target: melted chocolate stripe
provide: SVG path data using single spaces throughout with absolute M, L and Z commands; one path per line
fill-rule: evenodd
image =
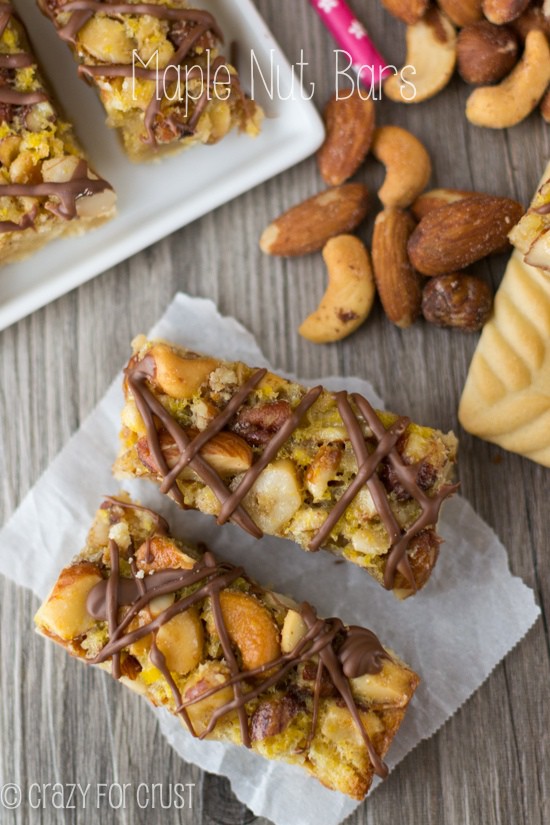
M 88 168 L 87 163 L 81 158 L 75 169 L 71 180 L 63 182 L 44 182 L 36 184 L 27 183 L 19 184 L 7 183 L 1 187 L 0 197 L 28 197 L 37 198 L 45 196 L 53 196 L 58 198 L 61 203 L 46 203 L 44 207 L 57 216 L 65 220 L 71 220 L 77 217 L 77 200 L 113 188 L 101 178 L 91 179 L 87 176 Z M 43 91 L 35 91 L 24 93 L 6 85 L 0 87 L 0 103 L 18 106 L 31 106 L 49 100 L 49 96 Z M 0 221 L 0 234 L 26 230 L 34 227 L 38 208 L 34 207 L 23 215 L 19 223 L 12 221 Z M 24 52 L 11 55 L 0 55 L 0 68 L 19 68 L 36 64 L 31 54 Z M 23 25 L 9 5 L 0 12 L 0 37 L 3 35 L 12 16 Z
M 5 86 L 0 86 L 0 102 L 16 105 L 34 105 L 38 103 L 47 101 L 49 98 L 45 93 L 36 91 L 25 93 L 19 91 Z
M 36 65 L 30 54 L 23 52 L 20 53 L 12 54 L 0 54 L 0 68 L 27 68 Z
M 179 475 L 199 451 L 216 435 L 226 426 L 242 405 L 252 390 L 256 388 L 267 373 L 267 369 L 260 369 L 252 375 L 231 399 L 223 411 L 200 433 L 190 443 L 182 453 L 179 460 L 164 480 L 161 486 L 161 492 L 165 493 L 169 491 Z
M 8 86 L 0 86 L 0 102 L 16 105 L 31 105 L 48 100 L 48 96 L 42 92 L 36 92 L 24 93 Z M 23 51 L 15 54 L 0 54 L 0 68 L 15 69 L 28 67 L 36 64 L 29 53 Z M 18 17 L 11 6 L 4 6 L 0 14 L 0 39 L 2 38 L 12 17 L 22 24 Z
M 409 419 L 401 418 L 387 431 L 383 426 L 379 434 L 379 443 L 373 454 L 369 456 L 361 426 L 350 405 L 347 394 L 343 392 L 336 395 L 337 403 L 340 414 L 350 435 L 350 439 L 357 459 L 358 471 L 356 478 L 350 489 L 355 486 L 356 490 L 366 484 L 371 494 L 376 509 L 387 531 L 390 541 L 390 551 L 400 540 L 402 531 L 391 509 L 386 493 L 376 473 L 377 468 L 380 462 L 394 446 L 400 436 L 406 429 L 409 423 Z M 408 559 L 405 555 L 401 561 L 401 571 L 409 582 L 413 590 L 416 591 L 416 585 Z M 340 499 L 330 516 L 334 517 L 334 512 L 340 510 L 336 514 L 337 518 L 341 517 L 349 505 L 347 501 L 343 506 L 339 506 L 342 500 Z M 394 434 L 390 438 L 388 434 Z
M 318 398 L 322 392 L 322 387 L 318 386 L 309 390 L 287 420 L 266 446 L 261 455 L 247 471 L 236 489 L 224 502 L 217 520 L 220 525 L 226 522 L 231 516 L 234 510 L 244 498 L 267 465 L 274 459 L 280 448 L 300 424 L 305 414 Z
M 118 592 L 119 570 L 119 549 L 117 543 L 111 539 L 109 541 L 110 563 L 110 575 L 107 582 L 106 593 L 107 612 L 108 630 L 111 638 L 116 630 L 118 618 Z M 120 665 L 120 652 L 115 652 L 112 657 L 112 674 L 115 679 L 119 679 L 121 674 Z
M 375 773 L 384 777 L 388 770 L 377 753 L 367 733 L 347 679 L 367 673 L 375 674 L 381 671 L 384 658 L 390 658 L 375 635 L 366 629 L 353 627 L 346 629 L 340 619 L 320 619 L 310 605 L 303 603 L 299 609 L 308 629 L 293 650 L 253 670 L 241 671 L 235 657 L 221 607 L 220 592 L 244 574 L 242 569 L 225 562 L 217 562 L 209 552 L 191 569 L 166 569 L 158 571 L 150 578 L 139 578 L 132 544 L 131 579 L 121 577 L 119 571 L 119 548 L 111 538 L 109 542 L 111 563 L 109 578 L 98 583 L 88 595 L 87 609 L 95 619 L 108 618 L 109 640 L 96 657 L 84 660 L 90 664 L 98 664 L 111 658 L 114 678 L 120 677 L 119 659 L 121 651 L 151 633 L 153 637 L 149 658 L 162 674 L 172 693 L 178 713 L 192 734 L 196 735 L 186 709 L 228 687 L 233 689 L 233 698 L 214 711 L 205 730 L 199 737 L 204 738 L 213 730 L 221 717 L 234 710 L 238 713 L 243 744 L 251 747 L 246 705 L 282 681 L 290 670 L 303 662 L 319 656 L 317 676 L 313 697 L 312 725 L 308 737 L 308 747 L 315 734 L 319 711 L 321 678 L 325 670 L 345 703 L 361 733 Z M 157 631 L 172 618 L 204 600 L 210 597 L 216 627 L 230 675 L 223 683 L 185 701 L 155 640 Z M 197 584 L 201 585 L 194 592 L 178 599 L 154 619 L 133 631 L 124 633 L 129 624 L 156 596 L 177 591 Z M 107 509 L 119 507 L 154 512 L 144 508 L 109 497 L 102 506 Z M 336 638 L 344 633 L 344 639 L 337 655 L 333 646 Z M 121 621 L 117 619 L 121 606 L 129 607 Z M 165 521 L 159 516 L 159 525 Z M 266 679 L 257 679 L 266 673 Z
M 151 377 L 151 364 L 147 365 L 147 356 L 138 365 L 127 371 L 128 384 L 132 391 L 137 407 L 146 427 L 147 438 L 151 452 L 163 477 L 167 475 L 169 470 L 162 452 L 153 416 L 157 416 L 173 438 L 181 453 L 190 446 L 191 441 L 183 429 L 145 385 L 146 379 Z M 214 493 L 222 505 L 231 494 L 219 475 L 198 453 L 187 463 Z M 257 538 L 261 538 L 263 534 L 243 507 L 237 505 L 230 516 L 234 522 Z M 174 481 L 171 491 L 179 504 L 183 504 L 183 498 L 177 485 Z M 150 360 L 154 369 L 154 360 Z
M 450 484 L 444 485 L 430 497 L 417 485 L 416 474 L 417 467 L 406 465 L 397 450 L 393 448 L 388 454 L 389 460 L 403 486 L 422 508 L 422 513 L 409 529 L 391 546 L 384 573 L 384 584 L 389 590 L 393 586 L 397 569 L 401 569 L 399 565 L 405 561 L 410 571 L 410 566 L 406 553 L 410 540 L 420 533 L 428 526 L 436 526 L 441 506 L 444 500 L 458 490 L 459 484 Z M 380 438 L 384 429 L 374 410 L 365 398 L 358 394 L 353 394 L 353 398 L 367 423 L 377 438 Z

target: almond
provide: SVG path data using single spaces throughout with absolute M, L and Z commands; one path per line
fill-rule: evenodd
M 372 254 L 375 278 L 383 307 L 389 320 L 401 328 L 405 328 L 411 325 L 420 313 L 422 295 L 420 281 L 409 260 L 407 252 L 407 244 L 415 226 L 414 220 L 408 212 L 395 208 L 388 208 L 379 213 L 375 221 L 372 250 Z
M 249 469 L 253 460 L 253 453 L 251 447 L 240 437 L 234 433 L 222 431 L 209 440 L 200 451 L 202 457 L 222 476 L 239 474 Z
M 332 237 L 352 231 L 365 219 L 368 209 L 368 190 L 363 184 L 353 183 L 329 189 L 310 198 L 285 212 L 265 229 L 260 240 L 260 247 L 266 254 L 282 256 L 296 256 L 315 252 L 323 248 L 326 242 Z
M 482 0 L 438 0 L 438 4 L 456 26 L 460 27 L 467 26 L 474 23 L 482 18 Z
M 388 12 L 398 19 L 410 25 L 419 21 L 425 14 L 429 5 L 430 0 L 382 0 L 382 4 Z
M 246 471 L 252 465 L 253 453 L 251 448 L 244 440 L 234 433 L 222 431 L 211 438 L 200 450 L 200 454 L 221 476 L 235 475 Z M 169 469 L 173 468 L 177 463 L 180 457 L 180 451 L 171 435 L 164 429 L 159 435 L 159 441 L 162 453 Z M 149 447 L 149 443 L 147 437 L 143 437 L 138 440 L 136 448 L 139 459 L 151 472 L 158 473 L 159 469 Z M 187 430 L 188 437 L 192 439 L 198 434 L 195 430 Z M 182 478 L 190 477 L 190 472 L 185 468 L 181 474 Z
M 334 186 L 342 184 L 356 172 L 363 162 L 369 150 L 374 132 L 375 118 L 374 102 L 370 97 L 365 99 L 358 89 L 353 92 L 340 92 L 328 102 L 324 112 L 324 118 L 326 130 L 326 139 L 318 153 L 317 158 L 320 173 L 327 184 Z M 347 97 L 340 96 L 347 93 Z
M 514 200 L 486 195 L 480 195 L 475 197 L 451 203 L 429 213 L 422 219 L 409 240 L 408 251 L 413 266 L 420 272 L 429 276 L 439 275 L 462 269 L 474 262 L 502 249 L 512 228 L 520 219 L 524 211 L 522 206 Z
M 426 214 L 447 204 L 472 197 L 476 197 L 479 193 L 472 191 L 447 188 L 436 188 L 428 191 L 419 196 L 412 205 L 411 210 L 416 220 L 420 221 Z
M 485 20 L 463 28 L 459 34 L 457 42 L 457 57 L 459 73 L 465 82 L 475 85 L 494 83 L 498 82 L 511 72 L 518 59 L 518 41 L 515 32 L 506 26 L 497 26 Z
M 530 0 L 483 0 L 482 7 L 483 13 L 488 20 L 497 25 L 502 25 L 510 22 L 520 17 L 529 5 Z

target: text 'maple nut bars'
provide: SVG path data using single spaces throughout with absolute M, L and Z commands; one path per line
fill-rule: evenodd
M 146 2 L 98 2 L 94 0 L 37 0 L 41 9 L 53 22 L 60 37 L 69 44 L 79 65 L 79 73 L 97 87 L 111 126 L 118 129 L 129 158 L 135 161 L 151 160 L 162 154 L 198 143 L 209 144 L 216 143 L 235 127 L 252 136 L 258 135 L 263 114 L 261 108 L 244 93 L 236 69 L 218 52 L 224 38 L 215 19 L 208 11 L 190 8 L 184 0 L 150 0 Z
M 84 550 L 62 573 L 34 619 L 39 630 L 82 661 L 110 670 L 115 678 L 175 714 L 193 735 L 247 746 L 268 759 L 280 759 L 303 767 L 324 784 L 360 800 L 366 795 L 374 774 L 385 777 L 387 770 L 382 760 L 400 726 L 419 679 L 367 629 L 344 625 L 338 618 L 321 619 L 307 602 L 299 605 L 252 582 L 241 568 L 215 559 L 209 551 L 197 550 L 171 537 L 166 522 L 152 511 L 134 504 L 126 496 L 106 499 L 97 514 Z
M 76 234 L 99 225 L 114 215 L 116 197 L 110 185 L 91 169 L 70 124 L 65 120 L 37 65 L 25 29 L 10 4 L 0 0 L 0 255 L 3 264 L 27 256 L 52 239 L 65 235 Z
M 376 412 L 362 396 L 306 388 L 269 372 L 197 354 L 164 342 L 151 342 L 140 336 L 134 343 L 134 354 L 126 368 L 124 381 L 125 405 L 122 414 L 121 448 L 114 469 L 115 477 L 151 478 L 183 508 L 192 508 L 217 517 L 218 523 L 234 522 L 259 539 L 264 533 L 291 539 L 310 552 L 325 548 L 367 570 L 375 579 L 403 599 L 425 585 L 437 560 L 440 540 L 435 530 L 442 501 L 456 489 L 449 481 L 455 464 L 457 442 L 455 436 L 417 425 L 392 413 Z

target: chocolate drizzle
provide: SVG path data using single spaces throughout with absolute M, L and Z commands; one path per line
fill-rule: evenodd
M 200 433 L 192 441 L 181 426 L 162 405 L 146 385 L 146 381 L 153 378 L 155 373 L 155 361 L 150 355 L 129 366 L 125 374 L 140 414 L 145 424 L 149 448 L 163 479 L 161 490 L 166 493 L 170 492 L 179 505 L 184 505 L 183 497 L 177 485 L 177 477 L 186 466 L 190 466 L 207 486 L 213 491 L 221 505 L 218 523 L 223 524 L 230 519 L 258 539 L 264 534 L 243 507 L 242 501 L 267 464 L 275 457 L 280 447 L 299 425 L 304 415 L 320 395 L 322 388 L 316 387 L 308 392 L 277 434 L 273 437 L 257 461 L 247 470 L 235 490 L 230 491 L 216 471 L 199 455 L 199 450 L 219 432 L 223 429 L 244 402 L 249 394 L 260 382 L 266 373 L 265 369 L 257 370 L 237 392 L 223 411 Z M 163 454 L 155 421 L 156 416 L 171 435 L 181 455 L 174 468 L 170 472 Z
M 358 393 L 350 396 L 378 443 L 370 454 L 361 423 L 351 405 L 346 392 L 339 392 L 335 396 L 339 412 L 350 439 L 356 457 L 358 468 L 355 478 L 330 510 L 325 521 L 308 546 L 309 551 L 317 551 L 322 547 L 363 486 L 368 488 L 379 516 L 387 531 L 390 543 L 384 571 L 384 585 L 388 590 L 393 588 L 398 570 L 416 592 L 416 583 L 407 554 L 410 541 L 428 527 L 436 525 L 442 502 L 456 490 L 458 485 L 445 484 L 430 496 L 417 483 L 418 465 L 406 465 L 395 446 L 409 424 L 409 419 L 401 417 L 387 431 L 369 402 Z M 197 453 L 203 446 L 226 426 L 265 374 L 266 370 L 258 370 L 234 395 L 224 410 L 194 439 L 190 440 L 181 426 L 163 406 L 145 384 L 156 376 L 153 356 L 146 355 L 141 361 L 133 358 L 124 373 L 139 412 L 145 424 L 148 445 L 162 478 L 161 491 L 172 495 L 178 504 L 184 506 L 183 496 L 177 485 L 177 477 L 188 464 L 214 493 L 222 506 L 217 520 L 220 525 L 230 519 L 259 539 L 263 534 L 243 507 L 243 500 L 263 470 L 276 456 L 279 450 L 300 424 L 305 414 L 321 394 L 322 386 L 310 389 L 279 430 L 270 439 L 260 455 L 244 475 L 234 490 L 230 492 L 220 477 Z M 377 469 L 383 460 L 387 460 L 403 488 L 420 506 L 422 513 L 406 531 L 402 530 L 394 514 Z M 171 435 L 180 454 L 175 466 L 169 471 L 162 449 L 155 421 L 155 416 Z
M 21 92 L 7 85 L 2 85 L 0 88 L 0 102 L 12 105 L 32 105 L 49 100 L 48 96 L 42 92 L 35 91 L 28 93 Z M 35 62 L 29 53 L 24 51 L 14 54 L 0 54 L 0 69 L 13 69 L 29 67 L 35 65 Z M 12 18 L 17 20 L 21 26 L 22 24 L 11 5 L 6 4 L 1 6 L 0 15 L 0 39 L 2 38 Z
M 223 716 L 234 711 L 238 714 L 243 745 L 251 748 L 251 743 L 246 705 L 285 679 L 288 673 L 300 664 L 318 657 L 317 675 L 313 696 L 312 724 L 307 741 L 307 748 L 314 737 L 319 713 L 321 680 L 326 673 L 349 711 L 362 736 L 375 773 L 385 778 L 387 769 L 370 740 L 351 690 L 349 678 L 381 672 L 384 659 L 390 658 L 375 635 L 366 629 L 354 627 L 346 628 L 339 619 L 320 619 L 310 604 L 304 603 L 298 608 L 307 628 L 305 635 L 300 639 L 293 650 L 253 670 L 241 671 L 233 651 L 220 600 L 220 593 L 239 578 L 246 578 L 243 569 L 224 562 L 218 562 L 208 550 L 192 569 L 168 569 L 157 571 L 154 575 L 140 578 L 131 546 L 130 566 L 132 578 L 120 577 L 119 549 L 114 540 L 109 539 L 110 576 L 92 588 L 87 600 L 87 611 L 98 620 L 107 620 L 109 640 L 96 656 L 85 660 L 89 664 L 99 664 L 111 659 L 113 676 L 118 679 L 121 675 L 120 658 L 122 650 L 152 633 L 153 639 L 149 657 L 167 681 L 175 701 L 175 711 L 182 719 L 193 736 L 198 736 L 186 709 L 230 686 L 234 697 L 214 711 L 207 726 L 198 738 L 208 737 Z M 196 695 L 184 699 L 155 640 L 155 633 L 173 617 L 199 604 L 208 597 L 211 601 L 214 621 L 230 676 L 224 682 Z M 176 593 L 182 589 L 195 588 L 190 594 L 182 595 L 152 620 L 132 631 L 128 630 L 129 625 L 157 596 Z M 111 498 L 102 507 L 134 508 L 132 504 Z M 121 607 L 125 608 L 121 618 Z
M 85 160 L 80 160 L 76 167 L 70 180 L 62 182 L 22 183 L 5 183 L 0 189 L 0 197 L 56 197 L 59 202 L 46 202 L 45 208 L 57 216 L 65 220 L 71 220 L 77 217 L 77 202 L 79 198 L 86 197 L 112 188 L 106 181 L 100 178 L 92 179 L 88 177 L 88 166 Z M 12 106 L 32 106 L 49 100 L 48 95 L 42 91 L 21 92 L 9 85 L 1 85 L 0 90 L 0 102 Z M 19 223 L 12 221 L 0 221 L 0 233 L 22 231 L 34 227 L 38 210 L 36 206 L 23 215 Z M 36 65 L 32 55 L 26 52 L 20 52 L 16 54 L 0 54 L 0 68 L 9 69 L 23 68 Z M 10 5 L 0 10 L 0 39 L 4 33 L 12 17 L 22 24 Z
M 167 90 L 161 90 L 166 81 L 178 81 L 180 77 L 179 69 L 183 66 L 198 42 L 205 36 L 210 36 L 223 43 L 223 35 L 213 15 L 203 10 L 171 7 L 164 4 L 136 3 L 121 3 L 114 0 L 71 0 L 60 7 L 52 9 L 43 3 L 42 7 L 58 29 L 58 36 L 78 48 L 78 34 L 96 12 L 111 17 L 124 14 L 147 15 L 170 22 L 190 24 L 189 30 L 177 45 L 169 66 L 164 69 L 149 69 L 131 64 L 81 64 L 78 70 L 80 74 L 90 77 L 137 77 L 155 82 L 157 89 L 145 111 L 144 122 L 146 134 L 144 142 L 152 147 L 158 145 L 155 125 Z M 223 57 L 217 56 L 211 67 L 212 82 L 204 87 L 201 94 L 195 102 L 193 113 L 183 123 L 177 122 L 172 115 L 166 119 L 167 126 L 171 127 L 174 135 L 194 134 L 201 114 L 207 105 L 212 86 L 218 69 L 227 65 Z M 186 81 L 204 77 L 198 66 L 186 71 Z M 229 73 L 228 80 L 239 95 L 243 97 L 238 78 Z M 72 13 L 68 22 L 62 26 L 58 25 L 57 13 Z

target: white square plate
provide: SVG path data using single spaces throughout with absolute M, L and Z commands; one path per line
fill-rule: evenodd
M 226 50 L 234 39 L 238 44 L 241 58 L 239 67 L 244 89 L 251 88 L 250 55 L 252 49 L 265 78 L 270 77 L 271 58 L 279 68 L 281 99 L 294 88 L 289 100 L 270 98 L 257 68 L 255 72 L 255 97 L 268 113 L 260 136 L 255 139 L 233 133 L 216 146 L 196 147 L 155 164 L 136 165 L 127 160 L 115 133 L 105 125 L 105 113 L 94 90 L 77 77 L 76 65 L 67 46 L 59 40 L 51 23 L 42 16 L 33 1 L 14 3 L 28 28 L 39 58 L 64 108 L 73 122 L 95 168 L 112 183 L 118 194 L 118 217 L 101 228 L 81 237 L 53 242 L 31 258 L 0 269 L 0 330 L 179 228 L 304 159 L 317 149 L 323 138 L 323 125 L 312 103 L 302 98 L 291 68 L 251 0 L 205 0 L 198 2 L 216 15 L 226 38 Z

